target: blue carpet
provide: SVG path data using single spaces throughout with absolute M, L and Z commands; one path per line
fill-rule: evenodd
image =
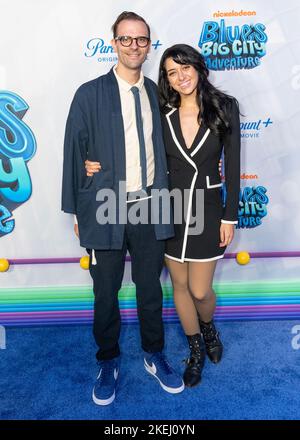
M 91 420 L 95 419 L 112 420 L 197 420 L 300 419 L 300 351 L 292 348 L 292 329 L 297 321 L 261 321 L 257 322 L 219 322 L 218 326 L 225 346 L 224 357 L 220 364 L 214 365 L 207 360 L 201 385 L 177 395 L 170 395 L 163 391 L 156 380 L 144 371 L 142 355 L 139 346 L 139 330 L 137 325 L 123 325 L 121 341 L 123 351 L 118 392 L 115 402 L 107 407 L 97 407 L 91 400 L 92 387 L 98 368 L 94 359 L 95 347 L 90 326 L 62 327 L 16 328 L 7 329 L 7 348 L 0 351 L 0 386 L 1 392 L 0 419 L 14 419 L 63 420 L 70 419 Z M 179 324 L 166 324 L 166 353 L 178 370 L 183 372 L 184 366 L 181 361 L 188 353 L 185 339 Z

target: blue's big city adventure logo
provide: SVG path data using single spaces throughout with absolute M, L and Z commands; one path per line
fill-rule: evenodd
M 267 205 L 269 202 L 269 198 L 266 194 L 268 189 L 261 185 L 256 186 L 247 186 L 240 189 L 239 201 L 238 218 L 238 223 L 236 226 L 237 229 L 252 229 L 261 225 L 262 224 L 262 220 L 267 214 Z M 227 185 L 223 184 L 222 189 L 222 194 L 223 206 L 225 206 L 227 194 L 226 191 L 226 186 Z M 257 178 L 257 175 L 245 175 L 245 173 L 240 177 L 245 178 L 250 178 L 252 179 Z
M 240 195 L 238 217 L 238 223 L 237 228 L 254 228 L 262 224 L 262 218 L 267 215 L 267 204 L 269 203 L 269 199 L 266 194 L 267 190 L 265 187 L 260 185 L 260 186 L 245 187 L 240 189 Z
M 221 19 L 220 22 L 214 21 L 208 21 L 204 22 L 198 45 L 200 49 L 201 53 L 204 57 L 208 68 L 212 70 L 251 69 L 256 67 L 260 64 L 260 60 L 266 53 L 266 43 L 268 39 L 265 29 L 265 25 L 261 23 L 253 24 L 245 24 L 241 26 L 227 26 L 224 19 Z
M 29 107 L 21 97 L 14 93 L 7 91 L 0 91 L 0 237 L 12 232 L 16 223 L 12 217 L 12 211 L 30 198 L 32 191 L 32 186 L 29 171 L 27 165 L 28 161 L 34 156 L 36 149 L 36 143 L 35 138 L 31 130 L 22 120 Z

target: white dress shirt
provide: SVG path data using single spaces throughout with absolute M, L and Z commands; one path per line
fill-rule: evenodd
M 145 141 L 147 165 L 147 186 L 152 186 L 154 177 L 154 161 L 152 135 L 152 113 L 147 93 L 144 84 L 144 77 L 142 71 L 138 82 L 133 85 L 128 83 L 117 74 L 115 65 L 113 70 L 119 86 L 120 95 L 125 139 L 126 165 L 126 192 L 132 192 L 141 190 L 142 186 L 142 182 L 140 162 L 140 152 L 139 141 L 136 123 L 135 108 L 135 102 L 133 94 L 130 89 L 135 86 L 139 89 L 140 93 L 141 109 L 142 113 L 144 137 Z

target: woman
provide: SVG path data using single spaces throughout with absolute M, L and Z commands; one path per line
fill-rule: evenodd
M 179 44 L 166 49 L 162 57 L 159 70 L 159 91 L 165 144 L 168 162 L 170 191 L 176 188 L 182 191 L 189 189 L 189 200 L 185 223 L 175 224 L 175 237 L 166 242 L 166 263 L 170 273 L 174 292 L 174 302 L 190 347 L 190 354 L 184 374 L 185 386 L 196 386 L 200 381 L 205 356 L 202 338 L 203 337 L 207 354 L 210 360 L 215 363 L 221 360 L 223 347 L 213 322 L 213 317 L 216 305 L 216 297 L 212 287 L 212 283 L 217 261 L 222 258 L 227 245 L 231 243 L 237 218 L 240 183 L 240 130 L 239 113 L 237 101 L 216 89 L 208 80 L 209 72 L 200 53 L 189 45 Z M 222 185 L 218 167 L 223 148 L 224 148 L 227 199 L 223 209 L 220 190 Z M 192 217 L 199 218 L 200 214 L 204 216 L 204 225 L 202 233 L 193 236 L 189 225 Z M 204 190 L 204 212 L 197 212 L 197 189 Z
M 200 381 L 205 358 L 205 351 L 212 362 L 216 363 L 221 360 L 223 348 L 220 338 L 213 321 L 213 317 L 216 305 L 216 298 L 212 285 L 217 260 L 222 258 L 227 245 L 232 241 L 234 233 L 234 225 L 237 221 L 237 216 L 240 182 L 240 132 L 239 113 L 237 101 L 216 89 L 208 80 L 208 71 L 203 58 L 198 51 L 188 45 L 180 44 L 168 48 L 164 53 L 160 62 L 158 87 L 162 114 L 163 131 L 168 163 L 170 190 L 178 190 L 184 195 L 188 189 L 187 211 L 185 217 L 183 212 L 174 212 L 175 221 L 178 213 L 183 220 L 175 226 L 175 236 L 166 242 L 166 263 L 172 280 L 176 309 L 188 341 L 190 352 L 184 374 L 185 385 L 189 387 L 197 385 Z M 224 147 L 226 187 L 227 196 L 225 208 L 222 206 L 220 177 L 218 165 Z M 203 215 L 204 229 L 196 234 L 191 225 L 191 219 Z M 197 193 L 199 189 L 204 190 L 204 211 L 198 212 Z M 86 161 L 86 168 L 89 175 L 97 170 L 99 164 Z

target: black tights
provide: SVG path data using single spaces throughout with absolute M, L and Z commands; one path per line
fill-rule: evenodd
M 166 258 L 166 263 L 169 271 L 173 286 L 174 298 L 174 303 L 184 331 L 186 335 L 192 335 L 200 332 L 198 317 L 199 314 L 201 320 L 208 323 L 213 317 L 216 305 L 216 297 L 212 287 L 212 283 L 217 260 L 206 262 L 186 262 L 182 263 Z

